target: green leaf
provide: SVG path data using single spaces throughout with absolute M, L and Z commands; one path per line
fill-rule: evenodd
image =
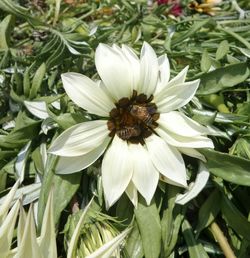
M 55 224 L 57 224 L 60 217 L 61 213 L 69 203 L 76 191 L 79 187 L 81 179 L 81 173 L 76 173 L 68 175 L 58 175 L 54 173 L 54 167 L 57 161 L 57 156 L 52 155 L 48 155 L 46 166 L 45 170 L 39 199 L 38 210 L 38 225 L 39 229 L 41 228 L 43 215 L 47 201 L 48 195 L 52 186 L 54 191 L 54 204 Z
M 23 76 L 23 90 L 25 97 L 28 97 L 30 92 L 31 84 L 30 85 L 29 70 L 31 69 L 27 68 L 26 69 Z
M 202 53 L 201 64 L 201 70 L 204 72 L 208 72 L 209 68 L 210 69 L 212 62 L 211 64 L 211 60 L 208 54 L 207 50 L 204 50 L 203 55 Z
M 189 256 L 191 258 L 209 258 L 209 257 L 203 247 L 194 237 L 193 231 L 188 221 L 186 220 L 184 220 L 182 225 L 182 229 L 183 235 L 185 239 L 188 248 Z
M 0 9 L 1 9 L 9 13 L 13 14 L 26 20 L 32 24 L 33 25 L 41 25 L 42 23 L 38 19 L 33 17 L 30 15 L 29 14 L 28 9 L 25 8 L 17 4 L 10 0 L 1 0 L 0 3 Z
M 248 78 L 249 74 L 249 69 L 247 63 L 238 63 L 240 64 L 235 64 L 220 68 L 217 69 L 201 76 L 201 81 L 197 94 L 201 95 L 205 95 L 215 93 L 223 89 L 227 88 L 232 87 L 240 83 L 245 81 Z
M 216 52 L 216 60 L 220 60 L 221 59 L 227 55 L 229 51 L 229 45 L 227 40 L 225 40 L 220 43 Z
M 164 253 L 164 257 L 168 257 L 171 253 L 173 249 L 176 244 L 181 223 L 183 219 L 183 215 L 181 213 L 181 206 L 175 204 L 176 197 L 180 190 L 180 188 L 173 186 L 169 185 L 165 188 L 167 188 L 167 207 L 163 212 L 161 223 L 162 233 L 162 238 Z
M 0 50 L 8 50 L 10 42 L 10 34 L 14 24 L 14 19 L 12 15 L 9 15 L 5 17 L 0 24 Z
M 226 219 L 226 220 L 230 227 L 231 227 L 240 235 L 245 239 L 249 241 L 250 241 L 250 233 L 249 235 L 250 229 L 250 223 L 247 219 L 236 207 L 225 195 L 223 199 L 222 197 L 221 209 L 222 213 Z
M 30 99 L 32 99 L 36 97 L 37 95 L 37 93 L 40 88 L 46 71 L 46 67 L 45 63 L 44 64 L 43 62 L 37 70 L 33 78 L 31 87 L 30 92 L 30 96 L 29 94 Z
M 240 185 L 250 186 L 250 160 L 249 160 L 228 154 L 219 152 L 217 151 L 201 149 L 202 150 L 198 150 L 205 156 L 207 160 L 206 166 L 211 173 L 227 181 Z
M 220 210 L 221 206 L 221 196 L 220 192 L 216 189 L 211 193 L 202 205 L 200 209 L 199 210 L 198 219 L 198 223 L 196 227 L 197 234 L 199 234 L 202 230 L 208 226 L 213 222 Z M 216 205 L 213 204 L 217 203 L 216 204 Z
M 143 258 L 144 254 L 143 250 L 142 241 L 138 226 L 135 220 L 133 224 L 132 230 L 127 239 L 126 242 L 125 248 L 128 255 L 128 257 L 139 258 Z
M 135 210 L 135 214 L 136 220 L 138 224 L 139 230 L 141 235 L 144 252 L 146 258 L 154 258 L 159 257 L 159 256 L 161 249 L 161 227 L 159 214 L 156 206 L 155 201 L 151 202 L 150 206 L 147 206 L 144 200 L 141 199 L 138 204 L 138 206 Z
M 30 140 L 37 136 L 39 132 L 41 123 L 39 121 L 37 122 L 33 122 L 27 125 L 28 126 L 22 126 L 24 127 L 12 131 L 7 135 L 1 137 L 0 140 L 0 146 L 8 148 L 22 147 L 25 144 Z
M 172 45 L 176 45 L 188 38 L 190 37 L 198 31 L 203 27 L 212 21 L 209 19 L 204 19 L 206 20 L 198 21 L 199 22 L 194 22 L 194 23 L 188 31 L 184 33 L 173 38 L 172 43 Z

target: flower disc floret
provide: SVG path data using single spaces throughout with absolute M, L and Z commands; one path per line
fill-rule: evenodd
M 141 94 L 137 95 L 137 91 L 134 90 L 131 98 L 121 98 L 116 104 L 115 102 L 116 107 L 112 109 L 109 113 L 110 117 L 107 123 L 108 128 L 110 132 L 108 136 L 112 137 L 116 134 L 118 137 L 131 143 L 139 143 L 144 144 L 144 139 L 150 136 L 158 125 L 156 121 L 158 120 L 160 115 L 157 112 L 157 106 L 152 102 L 153 98 L 153 94 L 148 98 L 145 94 Z

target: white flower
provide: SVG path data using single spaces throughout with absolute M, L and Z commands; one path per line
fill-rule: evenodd
M 177 76 L 170 80 L 170 71 L 168 57 L 164 55 L 158 58 L 150 45 L 144 42 L 139 59 L 132 49 L 124 45 L 121 48 L 115 45 L 111 47 L 101 43 L 96 50 L 95 62 L 101 81 L 96 82 L 85 76 L 77 73 L 67 73 L 62 75 L 63 85 L 68 96 L 79 106 L 92 114 L 99 115 L 101 119 L 78 124 L 68 129 L 59 136 L 51 145 L 49 152 L 60 156 L 56 171 L 62 174 L 77 172 L 89 166 L 94 162 L 104 153 L 102 164 L 102 179 L 107 208 L 112 206 L 125 191 L 135 206 L 137 202 L 137 190 L 149 204 L 155 192 L 159 178 L 169 183 L 185 187 L 187 186 L 185 165 L 181 153 L 204 160 L 203 156 L 195 148 L 213 148 L 213 142 L 206 136 L 208 129 L 189 118 L 177 110 L 185 105 L 192 99 L 199 85 L 199 80 L 185 82 L 188 67 L 184 68 Z

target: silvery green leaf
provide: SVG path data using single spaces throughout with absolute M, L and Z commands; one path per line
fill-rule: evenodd
M 86 216 L 88 210 L 92 203 L 93 199 L 92 197 L 92 199 L 89 203 L 85 208 L 77 224 L 71 239 L 68 247 L 67 258 L 74 258 L 75 256 L 75 250 L 77 246 L 78 239 L 80 235 L 81 231 L 81 227 L 83 223 Z
M 9 196 L 5 196 L 0 199 L 0 216 L 1 214 L 1 210 L 5 203 L 9 202 L 8 207 L 12 205 L 16 200 L 21 198 L 22 197 L 23 197 L 22 201 L 24 206 L 25 205 L 28 204 L 34 201 L 38 198 L 40 193 L 41 184 L 40 182 L 38 183 L 34 183 L 20 188 L 14 192 L 12 198 L 11 196 L 11 200 L 9 200 Z M 11 191 L 18 187 L 18 185 L 14 186 L 13 186 Z
M 42 123 L 41 128 L 44 134 L 47 135 L 48 131 L 56 127 L 57 127 L 57 123 L 55 122 L 54 121 L 52 118 L 48 117 L 44 119 Z
M 13 200 L 15 194 L 18 187 L 19 187 L 20 182 L 18 179 L 15 184 L 11 189 L 10 191 L 6 196 L 1 198 L 1 201 L 4 197 L 4 199 L 1 204 L 0 209 L 0 226 L 3 223 L 6 216 Z
M 24 101 L 24 103 L 26 107 L 29 111 L 31 113 L 35 116 L 39 118 L 40 119 L 45 119 L 49 117 L 47 110 L 46 102 L 44 101 Z
M 22 183 L 24 179 L 25 171 L 26 162 L 28 158 L 30 150 L 31 141 L 29 141 L 21 150 L 18 154 L 17 157 L 17 159 L 15 163 L 15 170 L 20 180 L 20 184 Z
M 6 257 L 11 247 L 12 240 L 15 226 L 20 204 L 19 199 L 12 208 L 8 214 L 5 218 L 3 222 L 0 226 L 0 251 L 1 257 Z
M 36 234 L 36 230 L 34 220 L 33 210 L 33 206 L 31 205 L 28 213 L 24 230 L 23 235 L 23 236 L 20 243 L 18 243 L 18 249 L 16 254 L 13 258 L 25 258 L 30 257 L 43 258 L 39 246 L 37 242 Z
M 116 237 L 114 238 L 110 241 L 106 243 L 101 247 L 98 249 L 93 253 L 87 256 L 86 258 L 108 258 L 112 256 L 113 252 L 115 252 L 116 249 L 119 248 L 120 245 L 131 230 L 131 228 L 128 228 L 125 230 Z
M 44 214 L 41 230 L 41 234 L 39 240 L 39 244 L 43 257 L 50 258 L 57 258 L 56 236 L 55 229 L 54 217 L 53 200 L 53 188 L 52 188 L 49 195 Z

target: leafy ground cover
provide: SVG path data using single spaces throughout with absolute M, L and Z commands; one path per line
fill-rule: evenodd
M 106 0 L 102 1 L 66 0 L 1 0 L 0 5 L 0 191 L 0 251 L 7 257 L 58 257 L 86 257 L 104 245 L 103 249 L 89 257 L 131 257 L 135 258 L 180 257 L 237 257 L 244 258 L 250 256 L 250 121 L 249 68 L 250 46 L 250 3 L 244 0 L 191 2 L 187 1 L 146 1 Z M 200 85 L 193 100 L 181 110 L 194 120 L 210 128 L 215 150 L 200 149 L 207 161 L 202 165 L 195 159 L 184 156 L 190 185 L 188 195 L 181 196 L 184 192 L 183 188 L 160 182 L 153 200 L 149 206 L 140 198 L 136 209 L 125 194 L 110 209 L 106 211 L 101 181 L 101 159 L 82 172 L 60 176 L 54 172 L 58 156 L 50 155 L 47 150 L 56 137 L 70 126 L 96 118 L 74 104 L 64 92 L 60 75 L 68 71 L 81 73 L 98 80 L 94 60 L 95 51 L 99 43 L 130 45 L 138 54 L 144 41 L 148 42 L 158 55 L 167 54 L 170 61 L 171 77 L 176 75 L 189 64 L 188 80 L 201 79 Z M 47 243 L 49 254 L 38 254 L 39 248 L 46 251 L 45 233 L 56 230 L 57 255 L 53 244 Z M 7 218 L 12 222 L 13 232 L 7 236 L 6 230 Z M 8 191 L 18 188 L 12 197 L 6 198 Z M 21 205 L 10 208 L 14 200 L 21 200 Z M 15 251 L 17 247 L 33 251 L 29 253 Z M 26 239 L 19 244 L 20 235 L 27 235 Z M 24 225 L 26 220 L 33 225 L 31 229 Z M 37 244 L 32 241 L 40 236 Z M 44 224 L 51 225 L 46 231 Z M 23 219 L 28 210 L 27 220 Z M 20 222 L 15 225 L 17 216 Z M 29 230 L 33 237 L 28 238 Z M 50 233 L 50 239 L 56 236 Z

